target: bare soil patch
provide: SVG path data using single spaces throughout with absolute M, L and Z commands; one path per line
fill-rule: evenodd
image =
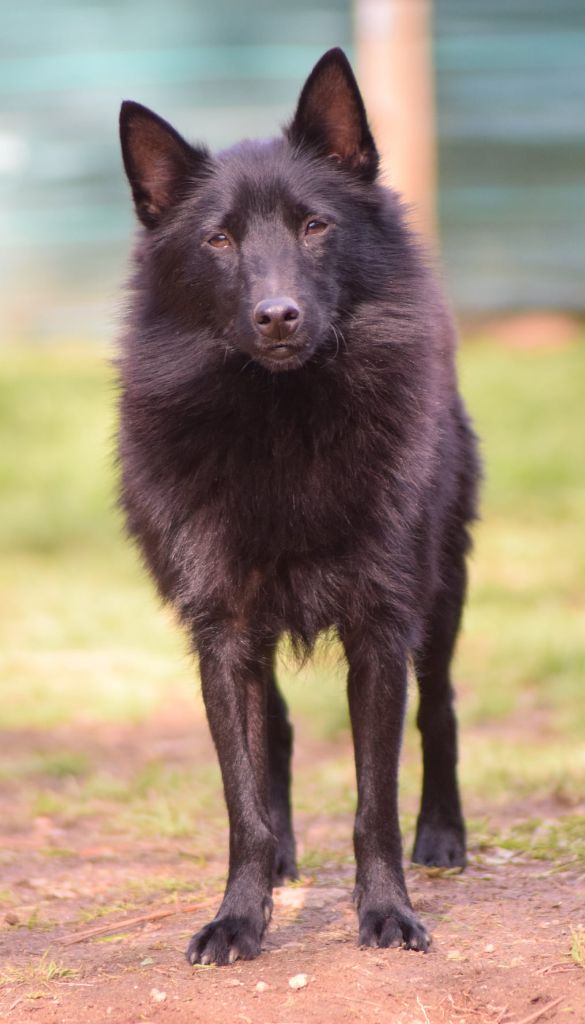
M 194 823 L 194 835 L 161 838 L 109 830 L 106 798 L 89 807 L 87 815 L 38 814 L 32 822 L 19 802 L 18 787 L 6 778 L 0 788 L 0 868 L 0 1019 L 65 1024 L 147 1024 L 167 1021 L 260 1024 L 298 1024 L 381 1021 L 397 1024 L 530 1024 L 562 1021 L 585 1022 L 585 969 L 570 955 L 572 931 L 585 923 L 585 876 L 577 863 L 557 864 L 496 847 L 471 850 L 471 863 L 465 874 L 432 876 L 409 866 L 408 882 L 415 907 L 432 931 L 433 945 L 428 955 L 400 950 L 361 950 L 356 947 L 356 921 L 351 899 L 353 869 L 349 847 L 351 815 L 324 808 L 320 814 L 298 812 L 295 817 L 300 850 L 325 850 L 323 862 L 305 868 L 300 884 L 276 890 L 274 913 L 261 958 L 227 968 L 189 967 L 183 956 L 190 935 L 214 914 L 222 891 L 228 853 L 219 792 L 215 812 Z M 34 757 L 65 745 L 123 774 L 152 754 L 207 765 L 214 757 L 204 723 L 180 714 L 145 725 L 56 732 L 50 739 L 32 731 L 5 735 L 6 742 Z M 306 765 L 322 756 L 324 744 L 304 745 L 300 754 Z M 513 814 L 530 817 L 529 803 L 496 812 L 509 821 Z M 329 745 L 336 757 L 351 756 L 346 738 Z M 289 980 L 305 974 L 307 983 L 292 989 Z

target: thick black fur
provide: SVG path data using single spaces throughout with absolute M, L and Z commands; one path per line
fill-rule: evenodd
M 301 655 L 310 653 L 320 631 L 336 629 L 345 649 L 358 786 L 355 843 L 360 944 L 426 949 L 430 939 L 411 907 L 405 884 L 397 810 L 397 776 L 409 660 L 413 658 L 420 686 L 419 726 L 423 744 L 424 780 L 413 858 L 426 865 L 464 865 L 465 837 L 456 778 L 456 732 L 449 668 L 464 597 L 468 525 L 475 515 L 478 463 L 474 437 L 456 386 L 453 327 L 436 283 L 405 223 L 399 198 L 377 182 L 377 155 L 354 76 L 341 50 L 325 54 L 303 88 L 295 118 L 280 138 L 266 143 L 245 142 L 216 156 L 187 144 L 169 125 L 136 103 L 124 103 L 120 122 L 124 160 L 142 227 L 137 246 L 129 317 L 120 359 L 122 500 L 128 523 L 163 597 L 175 607 L 199 655 L 204 700 L 222 771 L 230 826 L 230 862 L 226 894 L 216 917 L 190 941 L 190 962 L 222 964 L 258 955 L 271 910 L 272 884 L 297 875 L 290 807 L 291 728 L 272 668 L 277 641 L 286 632 Z

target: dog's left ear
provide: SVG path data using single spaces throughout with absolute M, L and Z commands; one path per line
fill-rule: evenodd
M 367 181 L 373 181 L 378 171 L 379 157 L 367 120 L 364 104 L 355 78 L 347 58 L 341 49 L 335 48 L 326 52 L 310 74 L 303 88 L 293 120 L 287 130 L 288 137 L 293 144 L 308 147 L 321 155 L 336 159 L 340 164 Z

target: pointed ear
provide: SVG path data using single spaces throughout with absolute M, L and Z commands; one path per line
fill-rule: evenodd
M 303 88 L 293 120 L 287 131 L 288 137 L 293 144 L 310 147 L 322 155 L 334 158 L 365 180 L 372 181 L 376 177 L 379 159 L 375 144 L 368 125 L 364 104 L 349 62 L 341 49 L 336 48 L 328 51 L 315 66 Z
M 191 181 L 202 174 L 209 162 L 209 153 L 205 150 L 192 147 L 165 121 L 146 107 L 131 101 L 124 101 L 120 113 L 120 135 L 124 165 L 132 190 L 137 215 L 146 227 L 153 228 L 159 224 L 168 210 L 184 196 Z

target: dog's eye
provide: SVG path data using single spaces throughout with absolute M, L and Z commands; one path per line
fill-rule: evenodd
M 320 234 L 327 230 L 328 224 L 316 218 L 311 220 L 306 224 L 305 231 L 305 236 L 312 236 Z
M 226 248 L 231 246 L 231 242 L 229 238 L 226 234 L 222 232 L 218 232 L 212 236 L 208 239 L 208 244 L 215 248 Z

